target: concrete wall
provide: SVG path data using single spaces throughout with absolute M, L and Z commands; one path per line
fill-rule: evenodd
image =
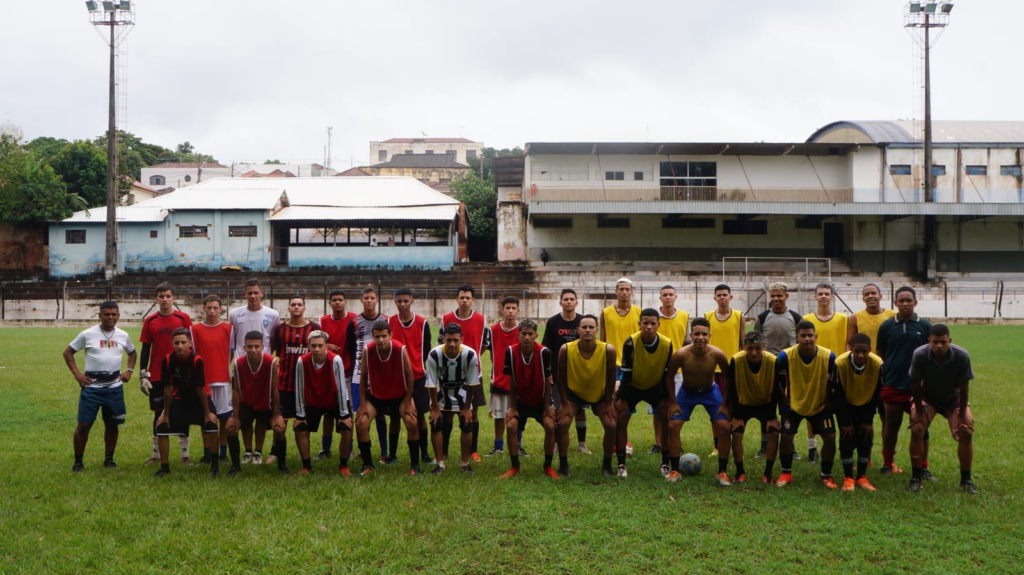
M 403 176 L 412 177 L 424 182 L 437 183 L 454 180 L 462 177 L 468 175 L 471 170 L 470 168 L 381 168 L 369 166 L 362 169 L 373 175 L 386 176 Z
M 301 246 L 289 248 L 289 267 L 358 267 L 396 269 L 411 268 L 434 269 L 451 269 L 455 259 L 455 246 L 399 246 L 363 247 Z
M 375 141 L 371 141 L 369 162 L 370 166 L 392 160 L 393 156 L 403 154 L 408 150 L 415 154 L 424 154 L 431 150 L 435 154 L 445 154 L 449 150 L 454 150 L 457 163 L 467 164 L 467 150 L 475 150 L 478 158 L 482 155 L 484 146 L 483 142 L 459 143 L 430 143 L 423 141 L 415 141 L 411 143 L 399 143 L 389 144 Z M 380 158 L 380 151 L 386 152 L 386 158 Z
M 15 224 L 8 222 L 0 222 L 0 270 L 19 271 L 43 271 L 48 267 L 47 224 Z
M 526 260 L 526 217 L 524 213 L 524 206 L 520 203 L 499 203 L 496 214 L 497 226 L 498 261 L 521 261 Z
M 990 203 L 1018 203 L 1024 201 L 1021 178 L 1000 175 L 1002 166 L 1021 165 L 1021 150 L 1013 148 L 934 148 L 933 153 L 933 165 L 945 167 L 945 174 L 932 178 L 936 202 Z M 911 165 L 911 175 L 887 176 L 886 201 L 923 201 L 924 158 L 922 149 L 898 148 L 889 148 L 886 152 L 888 168 L 894 165 Z M 985 166 L 988 173 L 983 176 L 966 174 L 966 166 Z

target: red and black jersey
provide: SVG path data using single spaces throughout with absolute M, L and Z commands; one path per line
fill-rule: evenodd
M 364 356 L 366 358 L 368 375 L 368 391 L 374 398 L 382 400 L 392 400 L 404 397 L 407 391 L 407 383 L 405 379 L 403 356 L 404 345 L 392 339 L 390 352 L 383 359 L 378 352 L 376 342 L 367 343 Z
M 430 326 L 423 317 L 417 314 L 408 325 L 402 322 L 397 315 L 390 316 L 388 320 L 392 333 L 392 339 L 406 346 L 406 352 L 409 356 L 414 380 L 425 379 L 425 369 L 424 364 L 426 356 L 432 348 Z
M 319 322 L 321 329 L 327 333 L 329 338 L 328 343 L 337 346 L 339 350 L 338 354 L 342 359 L 346 375 L 351 376 L 353 371 L 356 354 L 356 341 L 354 320 L 358 314 L 351 312 L 346 312 L 345 316 L 338 320 L 334 319 L 332 314 L 323 315 Z
M 236 360 L 235 370 L 239 380 L 241 403 L 247 405 L 256 411 L 267 411 L 271 409 L 272 397 L 272 386 L 277 383 L 271 381 L 273 363 L 276 358 L 264 352 L 259 367 L 255 372 L 249 364 L 247 356 L 242 356 Z
M 506 330 L 499 322 L 490 327 L 490 347 L 492 355 L 492 371 L 491 376 L 492 382 L 492 392 L 503 393 L 509 393 L 509 376 L 504 373 L 505 356 L 509 347 L 518 344 L 519 329 L 518 324 L 510 330 Z
M 514 381 L 516 389 L 516 400 L 523 405 L 531 407 L 541 407 L 544 395 L 545 383 L 551 375 L 551 352 L 540 344 L 535 344 L 533 353 L 527 358 L 523 356 L 521 345 L 517 343 L 508 348 L 505 355 L 504 373 Z
M 172 335 L 175 330 L 181 328 L 188 328 L 193 325 L 189 315 L 178 310 L 174 310 L 169 314 L 165 316 L 157 312 L 145 317 L 140 337 L 141 343 L 150 345 L 150 360 L 148 368 L 151 381 L 162 381 L 162 373 L 161 368 L 163 359 L 173 352 Z
M 231 325 L 225 322 L 212 326 L 202 323 L 192 325 L 193 348 L 197 354 L 204 358 L 204 366 L 207 383 L 230 383 L 229 364 Z
M 285 322 L 275 326 L 271 338 L 271 351 L 280 359 L 278 385 L 279 391 L 294 391 L 295 377 L 295 366 L 300 357 L 308 353 L 308 337 L 311 332 L 320 330 L 319 323 L 311 322 L 302 327 L 292 327 Z
M 196 389 L 202 388 L 207 396 L 211 395 L 209 386 L 205 379 L 203 361 L 193 350 L 188 357 L 184 359 L 179 358 L 173 353 L 166 355 L 161 363 L 162 384 L 172 386 L 173 394 L 176 399 L 190 400 L 195 399 Z

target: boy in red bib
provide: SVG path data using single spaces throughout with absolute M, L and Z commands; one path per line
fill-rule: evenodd
M 251 459 L 253 447 L 253 425 L 259 421 L 265 429 L 272 428 L 277 441 L 284 438 L 285 424 L 280 412 L 279 394 L 277 384 L 279 373 L 279 360 L 273 356 L 265 353 L 263 346 L 263 332 L 253 330 L 244 335 L 244 347 L 245 355 L 236 359 L 232 376 L 232 401 L 233 411 L 227 423 L 228 443 L 232 464 L 228 476 L 234 476 L 240 469 L 238 432 L 241 428 L 247 456 Z M 279 459 L 279 466 L 283 467 L 284 461 Z
M 302 463 L 300 474 L 312 473 L 309 440 L 309 434 L 318 432 L 321 420 L 329 415 L 334 418 L 340 438 L 340 455 L 339 473 L 346 476 L 350 475 L 348 468 L 348 446 L 351 441 L 352 424 L 350 388 L 345 378 L 343 362 L 340 356 L 327 350 L 328 336 L 323 331 L 315 330 L 308 335 L 309 352 L 301 356 L 295 367 L 295 393 L 296 407 L 293 428 Z
M 520 474 L 518 433 L 527 419 L 532 418 L 542 425 L 545 431 L 544 448 L 544 474 L 553 479 L 558 479 L 559 475 L 552 467 L 552 463 L 555 444 L 555 413 L 551 399 L 551 351 L 536 342 L 537 330 L 536 322 L 525 318 L 518 326 L 518 343 L 509 346 L 504 354 L 504 365 L 502 371 L 509 381 L 509 404 L 505 414 L 511 464 L 511 468 L 501 478 L 510 478 Z

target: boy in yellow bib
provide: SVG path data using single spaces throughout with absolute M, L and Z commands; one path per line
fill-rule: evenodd
M 876 407 L 879 403 L 882 385 L 881 358 L 870 351 L 872 342 L 866 334 L 857 333 L 850 340 L 851 351 L 843 353 L 836 360 L 836 369 L 839 385 L 834 386 L 832 402 L 837 415 L 840 431 L 839 448 L 844 474 L 843 491 L 853 491 L 856 486 L 871 492 L 876 490 L 866 477 L 873 439 L 873 424 Z M 858 454 L 856 479 L 854 475 L 853 454 L 855 447 Z

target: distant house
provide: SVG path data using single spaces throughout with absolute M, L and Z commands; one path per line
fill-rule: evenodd
M 169 187 L 175 189 L 186 187 L 208 180 L 221 177 L 230 177 L 232 168 L 215 163 L 203 163 L 200 169 L 199 163 L 162 163 L 142 168 L 140 181 L 153 188 L 158 189 Z
M 444 155 L 453 155 L 458 163 L 467 164 L 469 160 L 482 156 L 484 144 L 464 138 L 394 138 L 383 141 L 370 141 L 370 165 L 376 165 L 388 162 L 400 155 L 411 154 Z
M 139 181 L 133 181 L 130 192 L 122 198 L 122 205 L 131 205 L 149 200 L 170 191 L 168 188 L 157 189 L 147 185 Z
M 354 167 L 339 173 L 335 175 L 338 177 L 362 177 L 374 175 L 358 167 Z
M 231 177 L 326 177 L 335 175 L 336 171 L 315 163 L 237 163 L 233 163 L 231 167 Z
M 394 156 L 389 162 L 359 168 L 373 175 L 388 176 L 406 176 L 415 178 L 442 193 L 449 194 L 448 184 L 452 181 L 468 174 L 471 170 L 470 166 L 456 162 L 454 154 L 404 154 Z
M 279 169 L 276 169 L 269 173 L 261 173 L 255 170 L 251 170 L 240 175 L 243 178 L 269 178 L 292 177 L 297 177 L 291 171 L 283 171 Z

